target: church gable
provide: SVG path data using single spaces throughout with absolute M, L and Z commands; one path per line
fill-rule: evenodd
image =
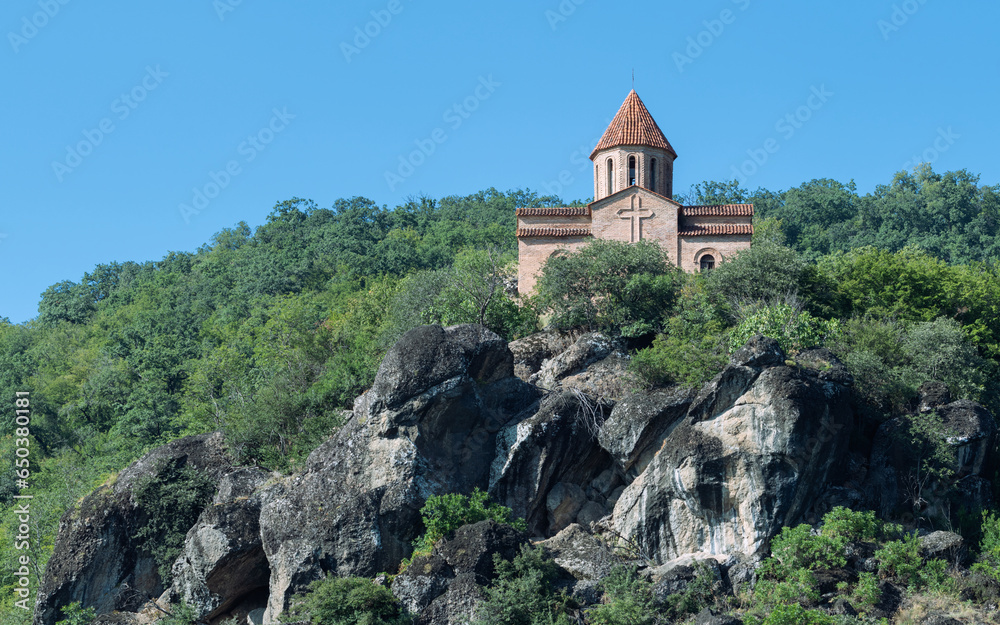
M 675 264 L 687 272 L 714 268 L 716 264 L 751 246 L 753 205 L 746 204 L 685 207 L 671 198 L 673 185 L 673 162 L 678 156 L 633 90 L 593 152 L 595 201 L 586 207 L 544 208 L 517 208 L 517 231 L 519 254 L 519 293 L 532 293 L 543 264 L 554 254 L 576 251 L 596 239 L 636 242 L 644 240 L 657 241 Z
M 637 186 L 633 186 L 613 195 L 590 205 L 592 215 L 591 222 L 592 235 L 596 238 L 629 242 L 637 242 L 641 240 L 657 240 L 670 254 L 672 260 L 676 259 L 675 249 L 671 251 L 671 244 L 676 240 L 679 203 Z

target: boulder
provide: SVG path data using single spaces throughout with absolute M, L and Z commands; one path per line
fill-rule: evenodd
M 341 576 L 369 576 L 396 569 L 422 528 L 419 511 L 428 497 L 448 493 L 470 494 L 475 487 L 486 489 L 496 446 L 496 434 L 508 421 L 520 419 L 519 414 L 537 404 L 537 390 L 513 376 L 513 358 L 502 339 L 480 326 L 422 326 L 408 332 L 387 352 L 371 390 L 356 400 L 351 418 L 308 457 L 304 472 L 275 482 L 261 493 L 260 527 L 264 552 L 270 565 L 270 595 L 264 622 L 274 622 L 293 594 L 304 591 L 308 583 L 329 573 Z
M 590 580 L 599 581 L 610 573 L 612 569 L 620 560 L 606 543 L 589 532 L 579 524 L 571 524 L 553 537 L 539 543 L 559 566 L 576 580 Z
M 571 346 L 544 363 L 536 377 L 532 381 L 540 387 L 547 389 L 555 389 L 563 378 L 579 372 L 596 362 L 603 360 L 617 350 L 611 339 L 599 333 L 589 333 L 582 336 Z
M 617 403 L 608 418 L 600 428 L 598 439 L 602 447 L 610 453 L 623 474 L 629 474 L 633 477 L 643 471 L 668 435 L 686 414 L 691 404 L 692 392 L 683 389 L 675 388 L 670 390 L 647 393 L 638 393 L 628 396 Z
M 719 615 L 710 609 L 706 607 L 694 618 L 693 625 L 743 625 L 743 621 L 736 617 L 728 615 Z
M 427 625 L 444 625 L 468 619 L 482 596 L 480 586 L 489 585 L 495 577 L 494 553 L 506 560 L 512 560 L 521 546 L 527 544 L 527 536 L 509 526 L 487 520 L 460 528 L 437 544 L 430 555 L 416 557 L 405 571 L 394 579 L 391 589 L 409 611 L 417 616 L 416 623 Z
M 953 532 L 941 531 L 936 531 L 920 537 L 920 544 L 922 555 L 927 559 L 943 559 L 953 563 L 961 562 L 964 558 L 964 540 L 962 536 Z
M 490 495 L 496 501 L 511 508 L 515 516 L 526 518 L 530 535 L 542 537 L 552 536 L 576 520 L 577 515 L 590 501 L 604 507 L 607 492 L 600 492 L 588 487 L 612 465 L 611 456 L 597 443 L 597 432 L 609 408 L 578 392 L 565 391 L 551 394 L 544 398 L 533 416 L 515 422 L 500 431 L 497 438 L 497 447 L 490 478 Z M 604 488 L 614 488 L 617 484 L 610 480 Z M 590 517 L 594 516 L 593 507 L 587 510 Z
M 269 474 L 258 469 L 241 468 L 223 477 L 213 504 L 203 511 L 196 524 L 187 534 L 183 551 L 172 568 L 173 584 L 166 597 L 172 603 L 183 602 L 195 609 L 197 618 L 213 620 L 238 606 L 245 612 L 264 608 L 271 573 L 263 550 L 259 523 L 261 497 L 254 494 L 255 489 L 267 480 Z
M 561 353 L 575 343 L 576 337 L 571 334 L 567 334 L 554 331 L 546 331 L 528 336 L 509 343 L 509 348 L 512 352 L 514 363 L 514 372 L 516 376 L 526 382 L 530 382 L 532 377 L 539 372 L 546 361 Z
M 852 424 L 850 404 L 849 376 L 838 382 L 811 368 L 784 365 L 784 357 L 775 341 L 757 337 L 735 354 L 730 364 L 696 396 L 684 420 L 672 430 L 644 472 L 627 487 L 614 506 L 612 525 L 617 533 L 636 542 L 644 556 L 663 562 L 689 553 L 763 555 L 769 540 L 783 526 L 795 524 L 822 490 L 829 473 L 845 455 Z
M 877 510 L 884 517 L 890 516 L 900 506 L 907 503 L 923 511 L 923 507 L 931 508 L 925 513 L 946 515 L 947 498 L 956 493 L 971 507 L 991 503 L 991 487 L 980 477 L 990 459 L 989 452 L 996 435 L 996 424 L 989 412 L 978 403 L 968 400 L 959 400 L 947 404 L 934 407 L 933 411 L 941 420 L 941 431 L 939 435 L 952 448 L 953 470 L 958 481 L 956 490 L 947 484 L 936 482 L 925 484 L 918 493 L 912 489 L 913 480 L 908 478 L 916 472 L 918 466 L 916 456 L 899 441 L 909 420 L 924 418 L 917 416 L 904 416 L 886 421 L 878 429 L 873 441 L 869 467 L 864 486 L 869 505 Z
M 133 496 L 135 487 L 161 473 L 168 465 L 175 468 L 192 467 L 217 481 L 232 468 L 225 454 L 221 433 L 185 437 L 153 450 L 121 472 L 115 481 L 99 488 L 65 513 L 60 521 L 54 549 L 40 584 L 34 616 L 34 625 L 52 625 L 61 618 L 61 608 L 75 601 L 95 609 L 97 616 L 117 611 L 138 611 L 146 602 L 159 596 L 164 590 L 154 559 L 141 549 L 139 541 L 134 537 L 148 521 L 148 516 L 136 503 Z
M 691 583 L 701 575 L 707 575 L 711 577 L 711 583 L 720 588 L 724 585 L 722 572 L 719 562 L 715 559 L 705 554 L 688 554 L 659 566 L 653 567 L 644 572 L 653 584 L 653 594 L 658 601 L 663 602 L 671 595 L 685 591 Z

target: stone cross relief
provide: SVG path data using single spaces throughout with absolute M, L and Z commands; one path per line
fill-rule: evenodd
M 617 212 L 621 219 L 631 220 L 631 242 L 633 243 L 642 240 L 641 220 L 651 218 L 655 215 L 652 211 L 642 208 L 642 197 L 633 196 L 631 199 L 631 207 L 628 209 L 622 209 Z

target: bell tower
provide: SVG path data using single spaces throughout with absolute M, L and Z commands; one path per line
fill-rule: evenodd
M 677 154 L 667 140 L 636 92 L 632 90 L 589 158 L 594 162 L 594 202 L 634 185 L 645 188 L 672 200 L 673 184 L 673 164 Z

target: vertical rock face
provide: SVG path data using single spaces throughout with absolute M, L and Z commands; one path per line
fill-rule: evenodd
M 62 617 L 60 608 L 76 601 L 95 609 L 98 614 L 121 610 L 136 610 L 149 599 L 156 598 L 163 590 L 156 564 L 151 557 L 143 552 L 134 536 L 147 521 L 147 515 L 135 504 L 132 490 L 144 479 L 155 476 L 164 463 L 172 463 L 179 467 L 190 466 L 204 472 L 216 480 L 231 467 L 225 455 L 221 434 L 184 437 L 152 451 L 122 472 L 112 485 L 102 487 L 86 497 L 77 507 L 70 510 L 61 519 L 54 552 L 46 568 L 37 599 L 34 619 L 35 625 L 51 625 Z
M 730 365 L 698 394 L 684 421 L 669 434 L 645 471 L 624 490 L 614 509 L 612 524 L 618 535 L 631 538 L 647 556 L 662 562 L 690 553 L 758 555 L 766 546 L 768 540 L 784 525 L 795 522 L 822 487 L 828 472 L 845 452 L 851 424 L 848 386 L 850 379 L 843 367 L 827 353 L 811 354 L 828 369 L 821 371 L 786 366 L 775 341 L 759 338 L 735 355 Z
M 429 496 L 453 492 L 469 494 L 475 487 L 487 488 L 497 430 L 536 401 L 537 390 L 513 376 L 513 357 L 504 340 L 480 326 L 424 326 L 408 332 L 386 355 L 371 390 L 357 400 L 349 422 L 309 456 L 305 472 L 274 485 L 263 495 L 260 523 L 264 551 L 271 566 L 270 597 L 264 622 L 274 622 L 292 595 L 325 574 L 369 576 L 394 570 L 411 549 L 410 545 L 422 529 L 419 510 Z

